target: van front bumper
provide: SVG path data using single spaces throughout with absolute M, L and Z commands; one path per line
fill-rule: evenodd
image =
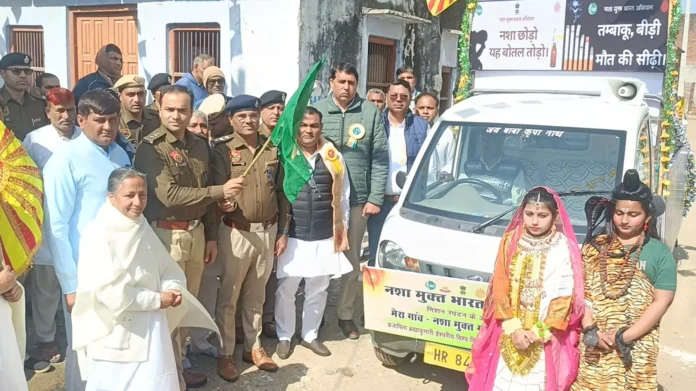
M 373 345 L 388 354 L 401 358 L 405 357 L 412 353 L 422 354 L 425 349 L 425 341 L 413 339 L 411 338 L 384 333 L 376 331 L 370 330 Z

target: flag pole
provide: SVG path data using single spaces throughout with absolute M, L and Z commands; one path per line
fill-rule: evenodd
M 271 137 L 269 136 L 266 142 L 262 145 L 261 150 L 256 153 L 256 155 L 251 162 L 247 167 L 244 172 L 243 171 L 242 177 L 246 177 L 251 169 L 258 160 L 260 158 L 261 154 L 268 146 L 271 141 Z

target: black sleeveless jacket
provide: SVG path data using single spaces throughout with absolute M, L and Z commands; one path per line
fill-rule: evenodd
M 332 202 L 333 198 L 332 193 L 333 179 L 330 172 L 325 165 L 321 157 L 315 157 L 316 161 L 315 169 L 311 178 L 303 187 L 300 191 L 296 199 L 292 204 L 293 214 L 289 232 L 289 237 L 305 241 L 316 241 L 331 238 L 333 235 L 333 213 Z

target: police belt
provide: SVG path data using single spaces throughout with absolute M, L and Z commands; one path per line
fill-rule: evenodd
M 195 229 L 202 221 L 198 219 L 196 220 L 186 221 L 180 222 L 182 221 L 177 221 L 159 220 L 155 223 L 157 228 L 172 230 L 182 230 L 189 231 Z
M 261 232 L 266 230 L 272 226 L 277 223 L 279 217 L 275 216 L 270 220 L 266 222 L 258 223 L 253 223 L 236 221 L 229 217 L 225 216 L 222 221 L 226 225 L 231 228 L 234 228 L 242 231 L 251 232 Z

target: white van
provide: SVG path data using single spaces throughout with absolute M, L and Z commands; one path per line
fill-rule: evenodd
M 536 186 L 548 186 L 561 194 L 580 243 L 585 239 L 586 230 L 585 203 L 591 195 L 609 196 L 627 169 L 636 168 L 645 182 L 656 191 L 658 184 L 655 169 L 659 153 L 659 97 L 646 96 L 644 84 L 638 79 L 564 76 L 552 77 L 525 76 L 522 87 L 518 76 L 514 81 L 501 77 L 487 88 L 474 90 L 472 96 L 446 111 L 434 126 L 409 175 L 400 175 L 399 180 L 403 190 L 401 198 L 386 220 L 381 236 L 377 257 L 377 267 L 485 282 L 490 281 L 501 236 L 526 190 Z M 674 247 L 682 219 L 687 151 L 678 151 L 669 174 L 673 184 L 660 225 L 665 242 Z M 387 365 L 398 365 L 414 353 L 423 354 L 424 341 L 372 331 L 376 356 Z M 480 168 L 487 165 L 496 175 Z M 515 83 L 515 89 L 505 88 Z

